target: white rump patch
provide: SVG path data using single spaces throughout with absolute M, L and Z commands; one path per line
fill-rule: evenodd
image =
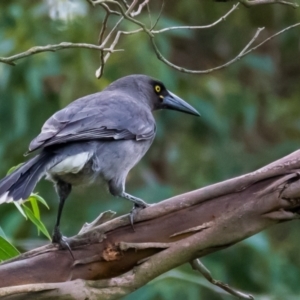
M 77 154 L 66 158 L 50 169 L 48 172 L 53 174 L 62 175 L 70 173 L 74 173 L 75 174 L 79 172 L 83 168 L 90 158 L 90 153 L 88 152 L 82 152 L 84 153 Z

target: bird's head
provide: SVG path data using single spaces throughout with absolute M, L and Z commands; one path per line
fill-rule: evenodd
M 200 116 L 199 112 L 194 108 L 182 99 L 173 93 L 168 90 L 163 83 L 155 79 L 149 78 L 147 90 L 148 90 L 147 94 L 151 96 L 149 99 L 153 106 L 153 110 L 164 109 L 174 110 L 198 116 Z
M 109 88 L 121 88 L 131 94 L 137 101 L 141 101 L 141 100 L 151 108 L 151 110 L 155 110 L 164 109 L 175 110 L 194 115 L 199 116 L 201 115 L 196 110 L 182 99 L 168 90 L 163 83 L 155 79 L 145 75 L 129 75 L 118 80 L 111 84 Z

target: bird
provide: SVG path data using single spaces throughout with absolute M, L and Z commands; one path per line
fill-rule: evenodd
M 200 116 L 197 110 L 179 97 L 168 90 L 162 82 L 146 75 L 135 74 L 123 77 L 113 82 L 100 92 L 85 96 L 72 102 L 64 108 L 53 114 L 44 124 L 39 135 L 32 140 L 26 155 L 38 150 L 38 153 L 0 181 L 0 204 L 27 199 L 33 191 L 37 183 L 44 177 L 48 180 L 53 182 L 59 201 L 58 210 L 51 243 L 57 243 L 62 248 L 70 248 L 60 229 L 60 221 L 65 202 L 71 192 L 73 186 L 84 185 L 95 183 L 106 183 L 111 194 L 131 201 L 134 205 L 134 209 L 144 209 L 148 204 L 143 200 L 125 192 L 125 182 L 128 172 L 136 165 L 149 149 L 154 139 L 156 131 L 156 124 L 152 112 L 161 109 L 175 110 L 196 116 Z

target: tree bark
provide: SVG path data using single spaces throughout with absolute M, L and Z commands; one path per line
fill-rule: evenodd
M 254 172 L 165 200 L 140 211 L 135 218 L 134 231 L 130 224 L 128 215 L 115 218 L 113 212 L 102 213 L 93 223 L 84 225 L 79 234 L 69 239 L 75 261 L 67 250 L 58 249 L 55 245 L 50 244 L 25 253 L 14 259 L 0 264 L 0 295 L 1 299 L 116 299 L 132 292 L 161 274 L 180 265 L 232 245 L 275 224 L 299 218 L 300 206 L 300 149 L 290 155 Z

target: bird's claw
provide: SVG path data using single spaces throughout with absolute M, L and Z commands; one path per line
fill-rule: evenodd
M 52 243 L 58 244 L 60 249 L 67 249 L 75 262 L 75 258 L 66 237 L 62 235 L 61 231 L 60 231 L 59 227 L 56 226 L 54 229 L 54 232 L 52 238 Z
M 133 231 L 135 231 L 134 226 L 134 219 L 137 214 L 140 210 L 145 209 L 145 208 L 151 206 L 145 202 L 141 205 L 142 204 L 136 204 L 136 202 L 131 210 L 129 215 L 131 227 L 132 227 Z

